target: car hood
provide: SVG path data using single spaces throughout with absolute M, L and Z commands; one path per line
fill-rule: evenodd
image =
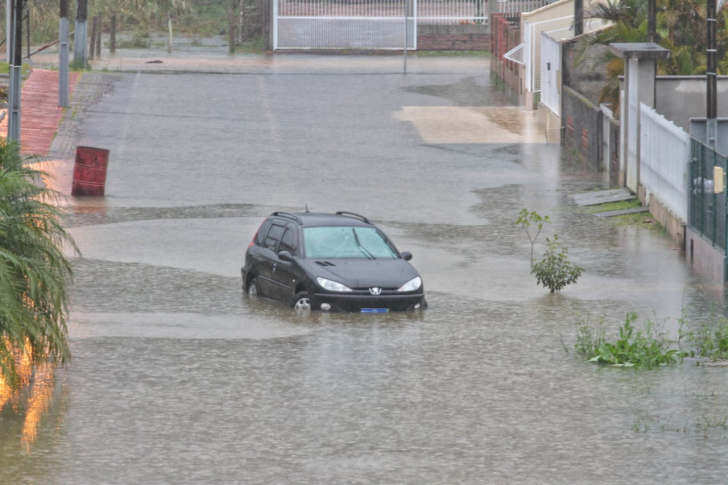
M 372 287 L 393 288 L 398 288 L 419 275 L 416 269 L 403 259 L 378 259 L 374 260 L 360 259 L 331 259 L 321 260 L 317 259 L 307 261 L 307 265 L 314 278 L 318 276 L 341 283 L 351 288 L 368 288 Z

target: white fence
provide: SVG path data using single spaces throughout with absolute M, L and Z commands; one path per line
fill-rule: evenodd
M 532 11 L 552 3 L 557 0 L 498 0 L 499 12 L 506 14 L 506 17 L 519 13 Z
M 688 203 L 689 145 L 690 138 L 688 134 L 651 108 L 644 104 L 640 103 L 640 182 L 644 187 L 650 197 L 654 196 L 676 216 L 684 222 L 688 219 Z
M 406 12 L 408 40 L 407 45 L 409 49 L 416 49 L 417 24 L 482 24 L 488 20 L 488 0 L 274 0 L 273 6 L 274 24 L 274 49 L 400 49 L 404 48 L 405 18 Z
M 561 45 L 559 41 L 551 37 L 546 31 L 541 34 L 541 60 L 540 64 L 541 94 L 540 101 L 553 113 L 560 117 L 561 105 L 559 89 L 558 74 L 561 69 Z

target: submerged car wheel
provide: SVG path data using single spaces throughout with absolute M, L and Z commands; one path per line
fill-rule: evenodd
M 247 292 L 249 296 L 253 297 L 257 297 L 259 294 L 257 280 L 258 279 L 254 277 L 248 284 L 248 288 Z
M 308 293 L 306 291 L 297 293 L 295 297 L 293 306 L 295 310 L 306 311 L 311 311 L 311 306 L 310 301 Z

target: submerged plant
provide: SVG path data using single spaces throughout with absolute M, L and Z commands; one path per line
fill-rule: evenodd
M 564 247 L 556 234 L 552 240 L 546 239 L 548 249 L 544 254 L 544 258 L 532 267 L 531 273 L 536 275 L 537 283 L 549 288 L 552 294 L 560 290 L 569 284 L 575 283 L 584 269 L 570 262 L 568 258 L 568 248 Z
M 598 354 L 598 350 L 601 345 L 606 342 L 605 332 L 603 326 L 605 320 L 601 317 L 595 320 L 591 319 L 591 317 L 587 317 L 584 321 L 578 323 L 576 327 L 577 338 L 576 336 L 575 352 L 588 360 L 594 357 Z
M 689 340 L 694 344 L 695 350 L 695 354 L 700 357 L 705 357 L 714 360 L 724 360 L 728 359 L 728 319 L 723 318 L 716 323 L 702 323 L 697 329 L 693 330 L 688 333 Z
M 598 345 L 595 356 L 591 357 L 587 354 L 588 361 L 593 363 L 627 367 L 636 366 L 650 368 L 681 362 L 687 353 L 669 347 L 669 343 L 664 337 L 656 336 L 654 326 L 648 323 L 645 327 L 644 331 L 636 330 L 634 324 L 638 317 L 637 313 L 631 312 L 626 315 L 624 326 L 620 327 L 617 341 L 613 343 L 605 341 Z

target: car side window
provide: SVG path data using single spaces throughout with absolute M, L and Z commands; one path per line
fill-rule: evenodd
M 255 244 L 258 246 L 263 246 L 265 241 L 266 236 L 273 221 L 267 220 L 261 225 L 256 235 L 256 239 Z
M 272 251 L 275 251 L 277 245 L 286 227 L 274 224 L 273 224 L 268 232 L 264 242 L 263 247 L 264 247 Z
M 292 255 L 295 254 L 296 248 L 296 237 L 295 233 L 293 229 L 289 227 L 284 233 L 279 247 L 279 251 L 289 251 Z

